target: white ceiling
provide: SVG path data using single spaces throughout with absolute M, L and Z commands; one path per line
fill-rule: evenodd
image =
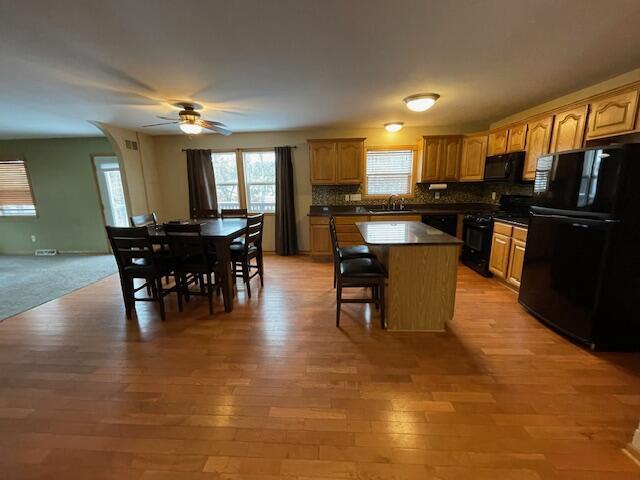
M 411 126 L 482 125 L 525 108 L 640 66 L 640 2 L 636 0 L 239 0 L 210 1 L 140 0 L 28 1 L 0 0 L 0 137 L 95 135 L 97 131 L 88 121 L 100 121 L 134 129 L 156 121 L 155 115 L 174 114 L 167 100 L 190 99 L 206 105 L 202 117 L 223 122 L 235 131 L 256 131 L 327 127 L 380 127 L 385 121 L 400 120 Z M 430 90 L 443 95 L 434 108 L 424 113 L 409 113 L 400 101 L 405 95 Z M 149 133 L 176 133 L 176 126 L 148 129 Z

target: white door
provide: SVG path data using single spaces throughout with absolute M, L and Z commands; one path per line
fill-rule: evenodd
M 129 226 L 128 216 L 118 160 L 116 156 L 93 156 L 94 164 L 99 191 L 106 224 L 110 226 L 125 227 Z

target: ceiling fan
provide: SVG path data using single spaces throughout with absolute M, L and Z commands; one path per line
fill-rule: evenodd
M 202 106 L 195 103 L 179 102 L 172 105 L 181 109 L 178 113 L 178 118 L 171 118 L 162 116 L 158 116 L 159 119 L 168 120 L 167 122 L 145 125 L 142 128 L 173 124 L 178 124 L 180 129 L 185 133 L 191 135 L 196 134 L 200 134 L 204 128 L 226 136 L 233 134 L 223 123 L 219 122 L 201 119 L 201 114 L 196 110 L 201 110 Z

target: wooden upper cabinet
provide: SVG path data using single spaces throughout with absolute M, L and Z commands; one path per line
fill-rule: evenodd
M 362 182 L 362 170 L 364 155 L 364 138 L 346 139 L 309 140 L 310 178 L 312 184 L 357 184 Z
M 521 151 L 525 150 L 526 144 L 527 124 L 521 124 L 509 128 L 508 137 L 508 143 L 507 152 L 514 152 Z
M 634 129 L 636 121 L 636 115 L 638 107 L 638 89 L 616 94 L 591 103 L 587 134 L 587 138 L 616 135 L 628 132 Z
M 422 141 L 423 143 L 422 148 L 418 150 L 422 152 L 422 162 L 421 181 L 426 182 L 439 181 L 440 163 L 442 155 L 443 142 L 441 137 L 425 137 Z
M 579 107 L 557 113 L 555 119 L 551 141 L 550 153 L 559 152 L 582 148 L 584 140 L 586 122 L 588 109 L 587 104 Z
M 490 133 L 488 139 L 488 149 L 487 156 L 499 155 L 507 152 L 509 131 L 506 128 L 501 130 L 495 131 Z
M 459 178 L 462 142 L 462 137 L 448 137 L 443 139 L 442 158 L 440 162 L 440 176 L 441 180 L 450 181 L 457 181 Z
M 360 140 L 337 142 L 337 182 L 344 184 L 358 184 L 362 182 L 362 174 L 364 154 L 364 139 Z
M 459 179 L 461 181 L 482 181 L 484 178 L 484 171 L 485 159 L 487 155 L 487 143 L 488 139 L 487 135 L 466 136 L 463 140 L 461 161 Z
M 545 154 L 549 153 L 550 143 L 553 124 L 553 116 L 549 116 L 529 123 L 526 143 L 527 147 L 523 176 L 523 180 L 531 180 L 535 179 L 535 175 L 538 157 Z
M 462 136 L 453 135 L 451 136 L 426 136 L 421 139 L 418 149 L 419 158 L 422 163 L 420 182 L 457 181 L 459 177 L 462 141 Z
M 310 179 L 312 184 L 332 184 L 336 183 L 336 175 L 337 147 L 336 142 L 324 141 L 315 142 L 309 141 L 310 170 Z

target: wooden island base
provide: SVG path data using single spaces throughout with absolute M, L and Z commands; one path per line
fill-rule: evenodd
M 357 226 L 365 242 L 376 254 L 387 270 L 388 276 L 388 285 L 386 289 L 386 321 L 388 330 L 438 332 L 445 331 L 446 323 L 453 318 L 455 297 L 460 240 L 432 227 L 416 221 L 391 221 L 389 222 L 357 222 Z
M 388 285 L 386 290 L 387 320 L 387 330 L 422 331 L 444 331 L 446 323 L 452 319 L 454 311 L 455 296 L 459 250 L 457 245 L 418 245 L 414 246 L 374 247 L 379 259 L 383 262 L 388 273 Z

